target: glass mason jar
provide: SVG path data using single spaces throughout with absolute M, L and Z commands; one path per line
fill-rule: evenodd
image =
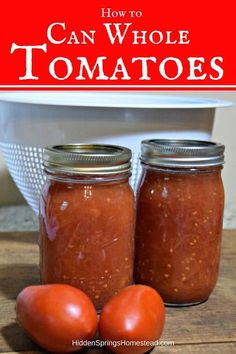
M 123 147 L 107 145 L 96 145 L 76 144 L 50 147 L 44 149 L 44 168 L 48 179 L 42 191 L 40 202 L 40 270 L 42 283 L 66 283 L 81 289 L 90 297 L 97 309 L 101 308 L 107 300 L 122 288 L 132 283 L 133 269 L 134 218 L 134 199 L 133 192 L 129 184 L 131 151 Z
M 143 140 L 141 148 L 141 160 L 143 169 L 138 192 L 136 238 L 135 269 L 135 282 L 151 286 L 159 292 L 166 304 L 180 306 L 192 305 L 206 301 L 214 288 L 217 281 L 219 266 L 224 203 L 224 193 L 221 175 L 222 166 L 224 162 L 224 146 L 217 143 L 200 141 L 159 139 L 161 140 Z

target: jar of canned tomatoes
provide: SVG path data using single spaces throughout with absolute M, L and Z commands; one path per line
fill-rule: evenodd
M 141 152 L 142 174 L 138 192 L 136 237 L 135 282 L 150 285 L 159 292 L 166 304 L 180 306 L 192 305 L 206 301 L 216 285 L 219 267 L 224 203 L 224 193 L 221 175 L 222 166 L 224 162 L 224 145 L 217 143 L 201 141 L 160 139 L 143 141 L 141 145 Z
M 133 272 L 134 214 L 134 199 L 133 192 L 129 184 L 131 151 L 120 146 L 102 145 L 75 144 L 47 147 L 44 151 L 44 169 L 48 179 L 42 191 L 40 202 L 40 270 L 42 283 L 66 283 L 81 289 L 91 298 L 97 309 L 100 309 L 109 298 L 132 281 Z

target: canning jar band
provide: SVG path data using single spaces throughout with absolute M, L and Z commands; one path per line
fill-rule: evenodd
M 185 168 L 183 167 L 172 167 L 152 165 L 144 162 L 141 162 L 142 167 L 145 169 L 153 170 L 154 171 L 158 171 L 162 173 L 177 174 L 183 175 L 186 174 L 204 174 L 216 172 L 223 169 L 223 164 L 219 165 L 208 166 L 192 167 Z
M 71 174 L 73 175 L 65 174 L 58 174 L 52 173 L 44 169 L 44 171 L 46 174 L 48 179 L 50 180 L 54 180 L 59 182 L 63 182 L 77 184 L 94 184 L 112 182 L 120 181 L 124 180 L 128 180 L 131 175 L 130 171 L 127 171 L 127 173 L 122 173 L 102 175 L 87 175 Z
M 115 175 L 123 173 L 126 174 L 131 171 L 131 161 L 132 154 L 130 149 L 121 146 L 113 145 L 91 144 L 69 144 L 65 145 L 60 145 L 47 147 L 44 149 L 43 162 L 44 169 L 50 173 L 78 175 Z
M 160 166 L 172 168 L 196 168 L 216 166 L 220 166 L 224 164 L 224 152 L 225 148 L 223 144 L 206 141 L 189 140 L 179 139 L 153 139 L 151 140 L 144 140 L 141 144 L 141 154 L 140 158 L 141 162 L 155 166 Z

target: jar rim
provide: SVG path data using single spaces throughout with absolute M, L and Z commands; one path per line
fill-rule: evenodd
M 43 166 L 47 172 L 58 173 L 66 173 L 74 175 L 78 174 L 81 175 L 110 175 L 130 172 L 131 164 L 130 160 L 132 155 L 131 150 L 125 147 L 116 145 L 90 144 L 85 144 L 81 143 L 79 144 L 69 144 L 49 146 L 44 149 L 43 154 Z
M 225 147 L 223 144 L 214 142 L 199 140 L 177 139 L 153 139 L 149 140 L 143 140 L 141 143 L 141 154 L 140 159 L 142 163 L 155 166 L 188 168 L 218 166 L 224 164 L 224 153 Z

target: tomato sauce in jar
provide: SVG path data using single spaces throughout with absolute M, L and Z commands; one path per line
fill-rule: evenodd
M 47 176 L 47 181 L 42 192 L 40 204 L 40 267 L 42 283 L 63 283 L 70 284 L 82 290 L 91 298 L 97 309 L 101 308 L 107 301 L 111 297 L 121 289 L 131 283 L 133 275 L 134 211 L 134 196 L 128 181 L 130 174 L 130 163 L 131 153 L 129 149 L 115 146 L 85 145 L 76 144 L 46 148 L 44 154 L 44 165 Z
M 173 140 L 152 140 L 142 142 L 142 154 L 141 158 L 143 170 L 138 193 L 135 266 L 135 282 L 153 286 L 160 294 L 166 304 L 180 306 L 196 304 L 207 300 L 214 288 L 218 277 L 224 204 L 224 192 L 221 177 L 221 171 L 224 160 L 224 145 L 201 141 Z

